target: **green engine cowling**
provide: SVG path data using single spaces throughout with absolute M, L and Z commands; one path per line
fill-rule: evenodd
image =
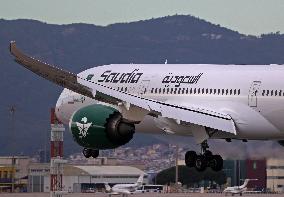
M 133 137 L 135 130 L 134 124 L 123 121 L 122 115 L 119 111 L 112 107 L 99 104 L 95 104 L 93 105 L 87 106 L 76 111 L 71 119 L 70 125 L 70 129 L 72 133 L 74 140 L 81 146 L 86 148 L 97 149 L 111 149 L 116 148 L 129 142 Z

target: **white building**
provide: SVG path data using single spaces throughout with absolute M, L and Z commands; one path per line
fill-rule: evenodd
M 268 187 L 271 191 L 280 192 L 284 192 L 284 159 L 268 159 L 267 162 L 267 189 Z
M 63 182 L 63 186 L 64 190 L 71 192 L 80 192 L 86 189 L 93 188 L 103 188 L 105 183 L 113 184 L 122 183 L 135 183 L 140 175 L 145 172 L 137 168 L 128 166 L 79 166 L 65 165 L 64 168 Z M 49 164 L 32 164 L 29 169 L 29 179 L 28 192 L 49 192 L 50 188 Z M 147 184 L 148 180 L 146 174 L 143 182 Z

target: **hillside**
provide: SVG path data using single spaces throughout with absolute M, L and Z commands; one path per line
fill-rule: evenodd
M 0 20 L 0 63 L 1 67 L 0 78 L 1 97 L 0 118 L 2 126 L 0 134 L 0 155 L 7 155 L 11 153 L 33 154 L 38 149 L 43 148 L 45 140 L 49 138 L 49 108 L 54 106 L 62 88 L 56 86 L 29 72 L 14 62 L 8 50 L 9 41 L 16 40 L 18 46 L 31 55 L 40 59 L 60 66 L 74 72 L 78 72 L 93 66 L 114 63 L 162 63 L 167 59 L 169 63 L 208 63 L 231 64 L 284 64 L 284 35 L 276 34 L 261 35 L 261 37 L 247 36 L 191 16 L 178 16 L 173 16 L 136 22 L 115 24 L 104 27 L 87 24 L 53 25 L 31 20 Z M 65 152 L 69 153 L 80 150 L 80 147 L 74 144 L 69 133 L 66 135 Z M 132 144 L 139 145 L 145 143 L 150 143 L 156 139 L 145 138 L 143 134 L 141 138 L 136 138 Z M 15 130 L 12 129 L 12 120 L 8 108 L 12 105 L 16 105 L 15 122 Z

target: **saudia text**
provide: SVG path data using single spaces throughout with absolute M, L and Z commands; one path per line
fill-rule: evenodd
M 167 84 L 172 83 L 170 84 L 175 84 L 175 87 L 179 87 L 182 83 L 185 84 L 195 84 L 199 81 L 200 77 L 204 74 L 202 73 L 197 74 L 199 75 L 193 76 L 194 75 L 188 76 L 175 76 L 171 74 L 173 73 L 168 73 L 171 75 L 166 76 L 162 81 L 163 84 Z
M 115 83 L 137 83 L 142 75 L 144 74 L 142 73 L 138 73 L 139 69 L 135 69 L 130 73 L 123 73 L 113 72 L 110 70 L 105 71 L 100 77 L 100 80 L 99 78 L 98 82 Z

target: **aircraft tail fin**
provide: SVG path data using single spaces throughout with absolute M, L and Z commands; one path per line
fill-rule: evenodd
M 111 192 L 111 188 L 109 184 L 108 183 L 104 183 L 105 187 L 107 193 Z
M 139 177 L 137 181 L 137 183 L 140 187 L 143 183 L 144 174 L 142 173 Z
M 243 185 L 240 186 L 240 188 L 244 188 L 247 187 L 249 181 L 255 181 L 259 179 L 245 179 Z

